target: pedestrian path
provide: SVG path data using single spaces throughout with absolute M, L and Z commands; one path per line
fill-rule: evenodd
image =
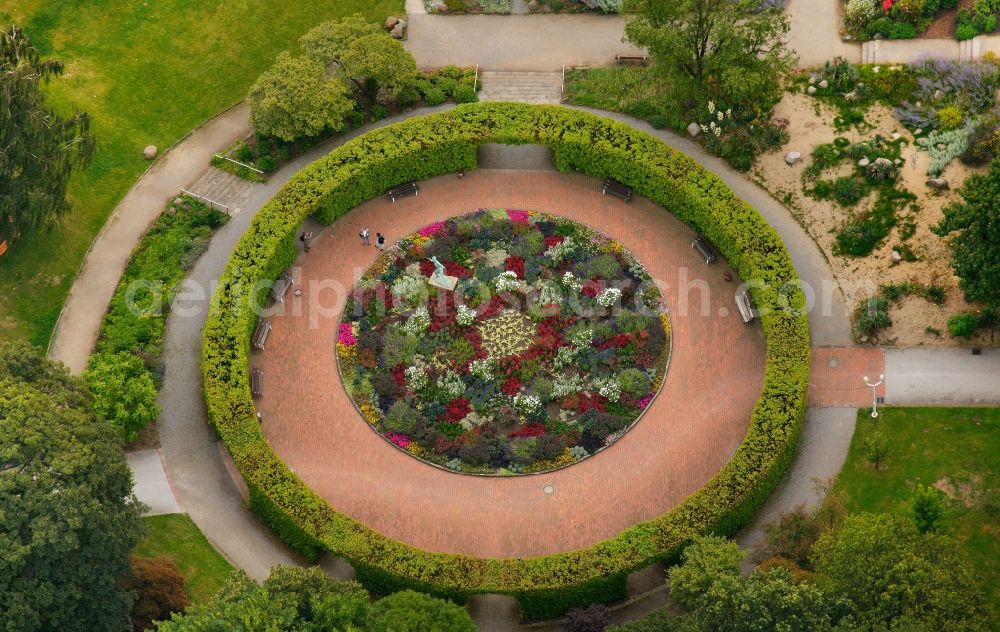
M 133 473 L 135 496 L 149 508 L 143 515 L 156 515 L 183 512 L 170 483 L 159 450 L 151 449 L 131 452 L 126 455 L 128 463 Z
M 910 406 L 923 405 L 1000 405 L 1000 348 L 981 349 L 981 355 L 973 355 L 969 348 L 910 348 L 906 349 L 889 349 L 885 350 L 886 404 Z

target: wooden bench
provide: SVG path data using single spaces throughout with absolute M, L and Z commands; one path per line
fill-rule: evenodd
M 419 187 L 416 182 L 411 182 L 393 188 L 387 191 L 387 195 L 394 204 L 397 199 L 410 194 L 419 195 Z
M 645 66 L 648 62 L 648 55 L 616 55 L 616 60 L 620 65 L 627 66 L 625 65 L 634 66 Z
M 710 264 L 717 258 L 717 254 L 714 248 L 704 236 L 698 235 L 692 243 L 692 247 L 698 251 L 705 260 L 706 264 Z
M 271 330 L 271 325 L 266 321 L 260 318 L 252 336 L 252 345 L 254 349 L 263 350 L 268 336 Z
M 259 397 L 262 395 L 263 383 L 263 372 L 260 368 L 252 367 L 250 375 L 250 384 L 251 392 L 254 397 Z
M 610 194 L 620 198 L 627 203 L 633 198 L 633 190 L 629 187 L 612 179 L 609 178 L 604 180 L 602 187 L 602 194 L 606 195 Z
M 758 317 L 758 312 L 754 306 L 748 292 L 745 291 L 735 294 L 735 301 L 738 308 L 743 319 L 744 323 L 749 323 Z
M 279 302 L 283 302 L 284 296 L 293 284 L 292 278 L 289 274 L 285 273 L 278 279 L 274 283 L 271 290 L 271 296 L 274 301 Z

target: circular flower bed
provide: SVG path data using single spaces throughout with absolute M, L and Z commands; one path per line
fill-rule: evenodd
M 426 226 L 388 249 L 362 277 L 346 305 L 336 344 L 343 381 L 364 419 L 394 445 L 427 462 L 460 472 L 505 475 L 546 471 L 576 462 L 615 442 L 635 423 L 661 386 L 669 357 L 669 323 L 659 291 L 643 268 L 618 242 L 581 224 L 538 212 L 488 209 Z M 437 279 L 436 260 L 451 279 Z

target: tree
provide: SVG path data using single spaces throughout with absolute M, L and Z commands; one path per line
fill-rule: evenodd
M 670 595 L 673 600 L 688 608 L 694 608 L 698 606 L 702 598 L 714 582 L 724 577 L 739 577 L 741 563 L 745 555 L 735 542 L 718 536 L 705 536 L 694 539 L 682 553 L 682 564 L 670 569 L 668 580 Z
M 972 571 L 954 541 L 936 534 L 920 534 L 910 521 L 886 514 L 861 514 L 847 517 L 839 528 L 822 534 L 814 547 L 815 583 L 832 600 L 846 600 L 861 628 L 890 628 L 901 621 L 925 624 L 939 630 L 986 630 L 990 627 L 988 612 Z
M 140 431 L 159 416 L 160 409 L 156 402 L 157 388 L 142 359 L 130 353 L 99 353 L 91 356 L 88 370 L 84 373 L 84 377 L 93 394 L 93 410 L 118 430 L 126 441 L 136 440 Z
M 82 113 L 67 117 L 60 116 L 47 107 L 41 85 L 62 74 L 63 66 L 55 60 L 43 60 L 19 27 L 13 26 L 9 30 L 0 34 L 0 242 L 11 240 L 22 233 L 50 226 L 72 208 L 66 197 L 67 183 L 73 170 L 88 165 L 94 153 L 94 138 L 89 132 L 89 117 Z
M 301 57 L 294 57 L 283 51 L 278 57 L 274 65 L 261 75 L 250 89 L 248 96 L 252 124 L 258 133 L 290 142 L 300 138 L 316 136 L 326 131 L 341 131 L 344 126 L 344 117 L 353 110 L 354 104 L 349 97 L 347 88 L 341 82 L 326 80 L 324 66 L 315 60 Z
M 820 534 L 822 527 L 813 515 L 805 509 L 803 504 L 792 511 L 780 513 L 778 520 L 764 525 L 764 540 L 755 547 L 754 556 L 757 561 L 777 557 L 792 561 L 801 568 L 810 568 L 808 556 L 811 547 Z
M 406 590 L 391 595 L 380 600 L 373 605 L 367 629 L 371 632 L 423 632 L 431 629 L 437 632 L 475 632 L 476 627 L 466 609 L 453 603 L 410 590 Z
M 888 452 L 889 445 L 888 440 L 882 432 L 878 431 L 874 431 L 869 437 L 865 439 L 863 446 L 866 459 L 873 464 L 874 468 L 877 470 L 882 460 Z
M 953 268 L 967 301 L 984 303 L 993 311 L 1000 309 L 1000 224 L 998 220 L 997 201 L 1000 197 L 1000 159 L 994 159 L 987 174 L 975 174 L 966 179 L 959 192 L 962 200 L 944 208 L 944 217 L 934 229 L 937 234 L 943 236 L 954 234 L 950 241 Z
M 379 25 L 367 21 L 363 15 L 356 13 L 338 20 L 328 21 L 313 28 L 300 38 L 299 43 L 302 50 L 308 57 L 321 63 L 326 67 L 339 61 L 343 53 L 352 42 L 361 37 L 384 33 Z
M 63 366 L 44 360 L 36 350 L 22 343 L 0 347 L 0 555 L 0 629 L 80 631 L 130 629 L 129 612 L 135 596 L 121 587 L 119 582 L 129 571 L 129 553 L 142 536 L 141 505 L 133 495 L 131 474 L 114 429 L 90 410 L 90 396 L 83 381 L 70 375 Z
M 942 492 L 930 486 L 917 486 L 912 500 L 911 507 L 914 523 L 919 533 L 923 534 L 937 531 L 945 512 L 945 505 Z
M 674 90 L 714 99 L 731 106 L 755 106 L 768 112 L 781 97 L 785 78 L 796 60 L 785 40 L 789 29 L 788 17 L 781 8 L 761 10 L 761 0 L 627 0 L 625 9 L 637 15 L 625 26 L 626 38 L 635 45 L 647 49 L 657 69 L 672 80 Z
M 153 629 L 153 621 L 165 620 L 174 612 L 181 612 L 191 604 L 184 583 L 184 578 L 173 561 L 165 556 L 159 556 L 150 558 L 134 556 L 131 559 L 131 572 L 122 582 L 123 587 L 127 590 L 136 592 L 136 600 L 132 607 L 131 616 L 133 631 Z

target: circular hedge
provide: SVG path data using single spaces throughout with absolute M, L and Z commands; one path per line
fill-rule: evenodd
M 336 344 L 342 381 L 362 416 L 390 443 L 423 461 L 463 473 L 506 475 L 542 472 L 568 466 L 616 442 L 638 420 L 662 384 L 669 353 L 669 326 L 660 291 L 639 262 L 617 240 L 566 218 L 522 210 L 493 209 L 435 222 L 398 241 L 362 276 L 346 305 Z M 438 264 L 455 285 L 451 290 L 434 283 Z
M 558 106 L 491 103 L 466 105 L 373 130 L 338 147 L 297 174 L 258 213 L 236 247 L 213 297 L 205 328 L 202 358 L 203 384 L 209 419 L 229 450 L 249 489 L 249 505 L 291 546 L 312 560 L 327 552 L 349 559 L 365 587 L 379 594 L 410 588 L 462 602 L 476 593 L 501 593 L 517 597 L 525 619 L 555 617 L 574 607 L 625 598 L 628 574 L 657 561 L 672 563 L 689 540 L 699 533 L 731 534 L 749 522 L 771 494 L 791 462 L 806 409 L 810 351 L 805 301 L 791 260 L 778 234 L 755 210 L 734 195 L 719 178 L 654 137 L 606 118 Z M 384 536 L 337 511 L 307 487 L 275 454 L 260 429 L 249 388 L 249 341 L 258 317 L 252 307 L 263 303 L 267 285 L 296 259 L 296 230 L 308 215 L 330 224 L 358 204 L 402 183 L 474 168 L 479 143 L 540 144 L 552 149 L 557 169 L 617 180 L 666 208 L 710 239 L 750 288 L 767 342 L 764 382 L 744 440 L 729 462 L 703 487 L 665 515 L 632 526 L 615 537 L 584 549 L 536 558 L 489 559 L 424 551 Z

